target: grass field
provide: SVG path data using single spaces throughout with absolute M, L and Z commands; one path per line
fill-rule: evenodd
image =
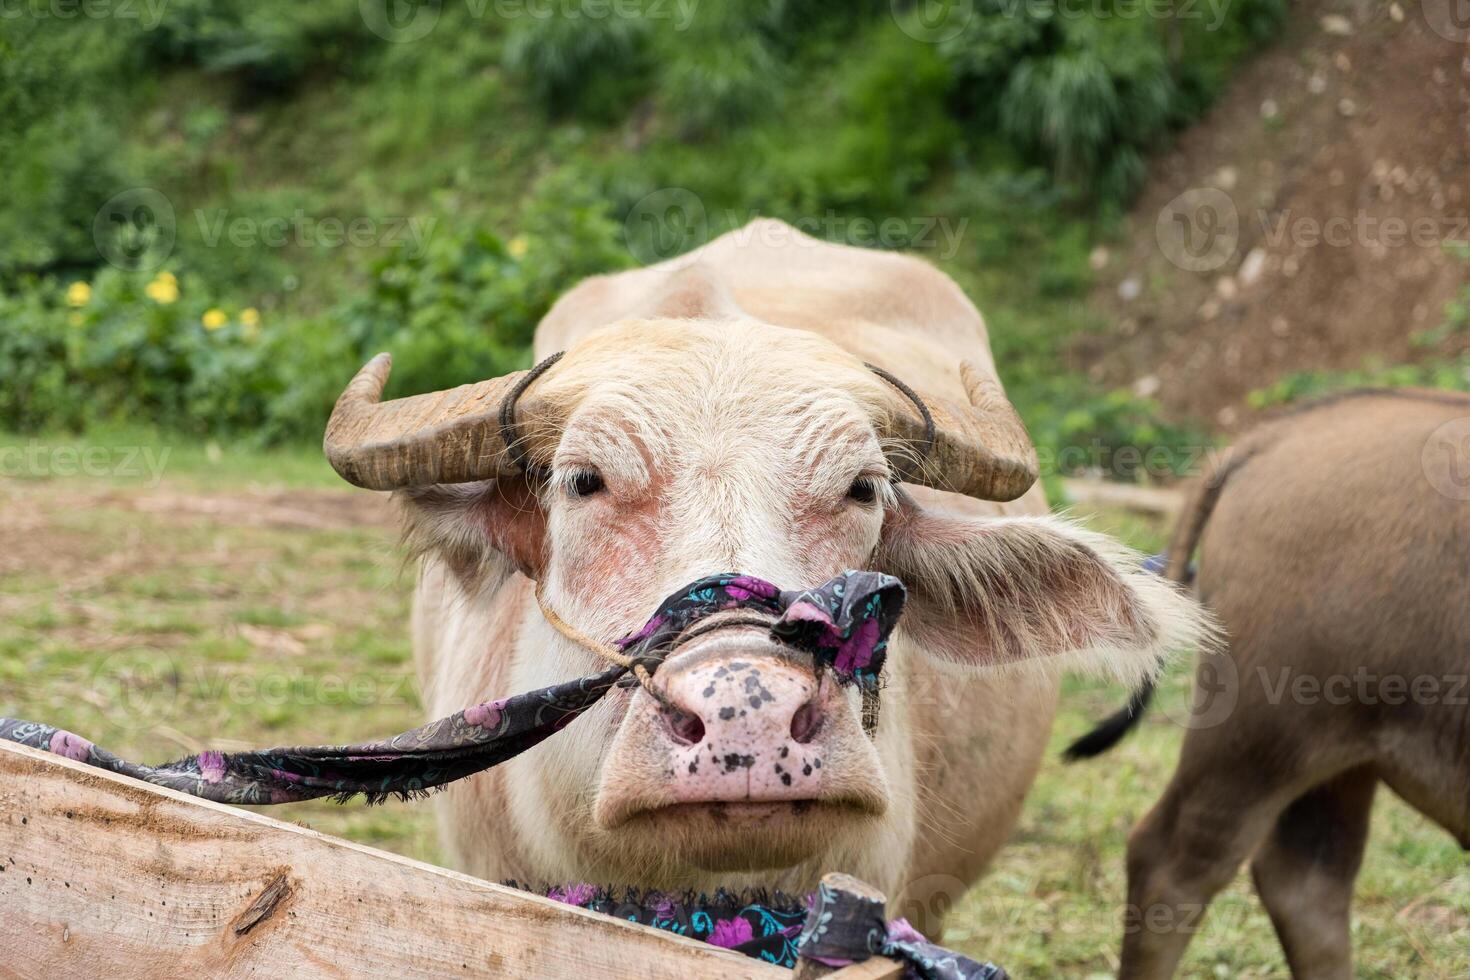
M 146 434 L 122 433 L 91 440 L 0 438 L 0 712 L 70 727 L 125 755 L 155 762 L 200 749 L 352 741 L 403 730 L 422 720 L 408 665 L 407 613 L 411 575 L 400 568 L 389 508 L 380 496 L 344 488 L 312 451 L 260 453 L 210 445 L 161 443 Z M 1095 764 L 1066 767 L 1055 751 L 1120 702 L 1126 692 L 1100 684 L 1069 681 L 1048 758 L 1011 844 L 952 917 L 948 943 L 1004 964 L 1017 977 L 1109 975 L 1116 967 L 1125 834 L 1163 788 L 1183 733 L 1167 718 L 1187 695 L 1187 665 L 1181 661 L 1171 674 L 1160 703 L 1131 740 Z M 1470 868 L 1454 840 L 1385 792 L 1374 814 L 1373 835 L 1358 889 L 1353 928 L 1361 977 L 1470 977 Z M 1286 969 L 1270 926 L 1243 873 L 1217 900 L 1188 954 L 1184 974 L 1191 977 L 1275 977 Z M 437 859 L 429 808 L 422 805 L 347 806 L 313 803 L 275 810 L 273 815 L 415 857 Z M 1146 549 L 1158 548 L 1163 528 L 1120 513 L 1086 512 L 1083 518 Z

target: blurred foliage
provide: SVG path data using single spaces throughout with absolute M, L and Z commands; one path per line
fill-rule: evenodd
M 513 22 L 504 51 L 507 68 L 551 111 L 564 114 L 576 110 L 600 118 L 613 116 L 637 95 L 649 66 L 649 20 L 639 17 L 593 16 L 591 12 L 608 10 L 604 3 L 570 0 L 558 16 L 525 16 Z
M 1372 359 L 1359 369 L 1344 371 L 1311 371 L 1291 373 L 1271 385 L 1249 393 L 1248 402 L 1253 408 L 1263 408 L 1317 397 L 1346 389 L 1362 387 L 1418 387 L 1470 391 L 1470 355 L 1463 355 L 1457 359 L 1427 361 L 1422 363 L 1391 365 Z
M 119 102 L 112 82 L 137 67 L 134 55 L 114 41 L 98 24 L 86 23 L 62 32 L 42 20 L 0 19 L 0 277 L 18 269 L 90 266 L 99 260 L 91 239 L 93 215 L 124 177 L 120 156 L 124 136 L 115 125 Z
M 1151 150 L 1210 103 L 1239 59 L 1280 21 L 1282 0 L 1253 0 L 1164 19 L 1139 7 L 1083 9 L 1042 0 L 961 0 L 935 34 L 931 4 L 770 0 L 718 5 L 659 2 L 463 5 L 429 1 L 400 9 L 431 28 L 423 38 L 391 40 L 357 0 L 174 0 L 125 18 L 18 16 L 0 21 L 0 342 L 0 426 L 29 429 L 128 421 L 273 441 L 315 438 L 337 389 L 361 359 L 382 348 L 395 353 L 394 393 L 445 387 L 525 365 L 532 328 L 558 294 L 583 276 L 688 249 L 759 214 L 784 218 L 817 236 L 873 247 L 914 249 L 954 275 L 986 312 L 1010 392 L 1041 443 L 1190 445 L 1199 434 L 1159 424 L 1157 405 L 1095 388 L 1059 354 L 1068 335 L 1093 327 L 1081 301 L 1093 281 L 1086 252 L 1111 233 Z M 120 189 L 154 187 L 172 204 L 174 242 L 136 273 L 108 267 L 92 234 L 99 207 Z M 329 224 L 370 228 L 367 241 L 331 245 L 319 232 Z M 672 193 L 679 227 L 650 226 L 642 217 Z M 178 299 L 163 305 L 147 293 L 160 269 L 175 277 Z M 86 304 L 68 304 L 74 282 L 89 288 Z M 384 232 L 408 225 L 421 234 L 407 242 Z M 203 326 L 210 310 L 227 317 L 216 330 Z M 260 311 L 254 328 L 237 320 L 244 309 Z

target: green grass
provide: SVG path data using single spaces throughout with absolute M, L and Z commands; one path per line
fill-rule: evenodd
M 400 574 L 391 525 L 365 491 L 326 492 L 336 479 L 306 455 L 176 444 L 162 483 L 112 478 L 0 478 L 0 506 L 12 531 L 0 556 L 0 712 L 70 727 L 125 755 L 156 762 L 202 748 L 352 741 L 403 730 L 424 720 L 411 679 L 407 629 L 410 579 Z M 1123 701 L 1125 691 L 1100 683 L 1068 681 L 1050 750 L 1011 842 L 952 916 L 947 943 L 1004 964 L 1017 977 L 1110 975 L 1116 966 L 1126 833 L 1162 790 L 1176 759 L 1183 731 L 1172 722 L 1187 698 L 1189 661 L 1179 661 L 1139 730 L 1106 759 L 1067 767 L 1056 757 L 1061 747 Z M 1353 924 L 1359 975 L 1366 977 L 1463 977 L 1470 962 L 1470 873 L 1455 841 L 1386 792 L 1375 810 L 1372 838 L 1358 887 Z M 1270 926 L 1243 873 L 1217 900 L 1189 950 L 1184 977 L 1277 977 L 1286 969 Z M 422 804 L 346 805 L 319 802 L 270 810 L 272 815 L 417 858 L 438 860 L 430 808 Z M 1075 516 L 1151 552 L 1161 546 L 1164 528 L 1136 515 L 1080 509 Z M 141 445 L 148 434 L 133 431 L 103 445 Z M 334 505 L 305 511 L 301 505 L 323 499 Z
M 265 451 L 247 441 L 213 440 L 205 442 L 145 426 L 94 427 L 84 434 L 63 433 L 17 434 L 0 431 L 0 477 L 23 483 L 62 481 L 135 490 L 157 485 L 161 481 L 195 490 L 226 489 L 272 490 L 341 488 L 346 485 L 331 469 L 318 445 L 290 445 Z

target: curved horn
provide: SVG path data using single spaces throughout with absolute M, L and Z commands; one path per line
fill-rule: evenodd
M 929 442 L 929 451 L 899 471 L 902 480 L 987 500 L 1008 501 L 1023 495 L 1035 482 L 1040 472 L 1035 449 L 1021 420 L 995 378 L 967 361 L 961 361 L 959 375 L 969 400 L 964 405 L 951 399 L 914 392 L 885 371 L 874 369 L 906 398 L 903 405 L 890 414 L 884 437 L 922 446 Z M 932 419 L 922 417 L 926 408 Z
M 450 389 L 383 402 L 379 401 L 391 370 L 391 355 L 382 352 L 370 360 L 350 382 L 338 400 L 325 430 L 324 451 L 335 471 L 346 480 L 365 489 L 387 490 L 416 485 L 469 482 L 520 473 L 519 458 L 507 451 L 501 414 L 508 396 L 519 393 L 540 371 L 524 371 Z

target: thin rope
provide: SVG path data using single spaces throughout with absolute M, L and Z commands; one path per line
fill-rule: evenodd
M 512 462 L 527 476 L 537 475 L 542 468 L 529 461 L 521 439 L 517 432 L 516 411 L 517 401 L 534 382 L 564 356 L 565 351 L 560 351 L 546 358 L 531 368 L 506 395 L 502 401 L 498 416 L 500 435 Z
M 542 585 L 538 582 L 534 592 L 540 611 L 548 623 L 566 638 L 613 664 L 629 670 L 648 693 L 662 706 L 680 714 L 687 713 L 669 700 L 667 696 L 654 686 L 652 672 L 648 670 L 645 661 L 630 657 L 610 645 L 598 641 L 566 621 L 551 606 L 544 596 Z M 875 733 L 879 718 L 880 702 L 877 689 L 864 688 L 861 693 L 861 722 L 864 732 L 871 738 Z M 734 625 L 770 626 L 770 620 L 751 617 L 743 617 L 692 627 L 684 635 L 686 641 L 713 630 Z
M 928 407 L 916 391 L 894 375 L 882 368 L 869 362 L 864 362 L 865 366 L 906 397 L 916 406 L 924 425 L 924 438 L 923 457 L 926 461 L 932 456 L 936 440 L 936 424 Z M 905 477 L 913 474 L 904 472 Z
M 567 622 L 550 605 L 543 593 L 542 585 L 538 582 L 535 591 L 535 596 L 542 615 L 550 625 L 568 639 L 615 665 L 629 670 L 645 690 L 661 704 L 673 710 L 680 710 L 653 684 L 653 677 L 644 660 L 631 657 L 611 646 L 595 639 Z

